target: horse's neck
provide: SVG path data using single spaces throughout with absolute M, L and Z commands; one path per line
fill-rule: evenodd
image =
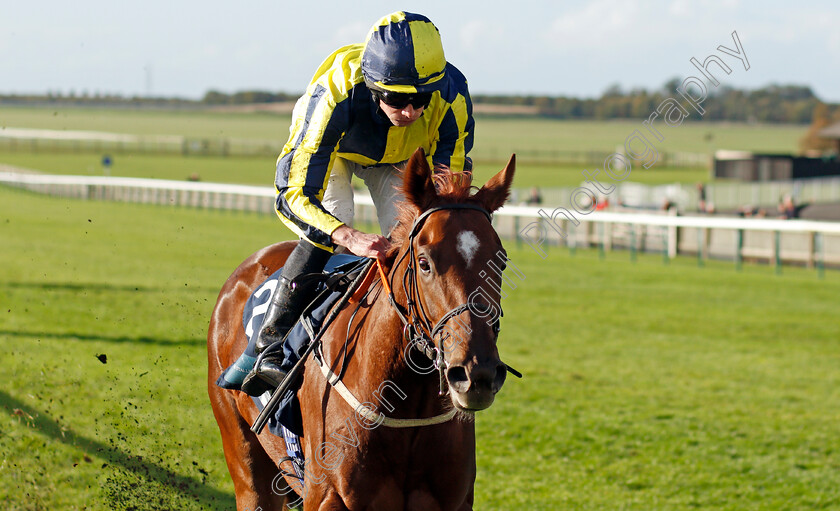
M 407 341 L 402 333 L 404 325 L 383 290 L 374 301 L 359 331 L 355 358 L 355 363 L 359 364 L 363 380 L 374 390 L 390 387 L 394 393 L 389 395 L 388 402 L 394 405 L 398 414 L 413 417 L 418 415 L 429 416 L 440 413 L 442 408 L 439 394 L 439 381 L 436 370 L 429 374 L 422 374 L 406 361 L 406 349 Z M 396 302 L 406 304 L 405 293 L 401 285 L 402 279 L 395 278 L 393 282 L 400 282 L 394 290 Z M 413 360 L 421 360 L 420 365 L 425 366 L 431 363 L 421 353 L 410 353 Z M 405 399 L 394 399 L 393 396 L 402 394 L 397 389 L 405 395 Z
M 365 376 L 379 378 L 391 378 L 398 377 L 407 367 L 403 355 L 405 343 L 403 336 L 403 325 L 398 315 L 389 302 L 387 295 L 383 292 L 374 300 L 369 313 L 365 319 L 358 336 L 359 350 L 362 355 L 360 359 L 368 369 Z M 374 361 L 378 363 L 369 363 Z

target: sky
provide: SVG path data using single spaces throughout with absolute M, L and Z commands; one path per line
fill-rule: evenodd
M 350 1 L 290 2 L 254 0 L 239 3 L 210 0 L 149 0 L 130 2 L 83 0 L 77 2 L 0 0 L 0 93 L 71 93 L 171 96 L 197 99 L 210 89 L 226 92 L 249 90 L 302 93 L 321 60 L 340 46 L 363 41 L 374 21 L 397 9 L 424 14 L 440 29 L 447 59 L 467 76 L 472 94 L 535 94 L 597 97 L 609 87 L 658 89 L 672 77 L 700 76 L 690 59 L 718 55 L 732 70 L 728 75 L 718 71 L 721 84 L 743 88 L 758 88 L 772 83 L 807 85 L 824 101 L 840 102 L 840 2 L 833 0 L 798 1 L 690 0 L 498 1 Z M 718 50 L 718 46 L 737 49 L 731 33 L 736 31 L 750 67 Z

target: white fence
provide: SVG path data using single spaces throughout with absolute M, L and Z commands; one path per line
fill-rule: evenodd
M 822 269 L 826 264 L 834 266 L 840 265 L 840 223 L 836 222 L 707 216 L 677 216 L 673 209 L 671 213 L 598 212 L 582 215 L 562 209 L 507 206 L 496 215 L 497 230 L 501 233 L 512 232 L 497 225 L 506 221 L 513 224 L 517 240 L 528 245 L 543 256 L 547 256 L 548 247 L 562 245 L 572 248 L 596 246 L 605 251 L 621 247 L 634 253 L 638 251 L 661 252 L 667 260 L 679 254 L 695 254 L 700 262 L 709 258 L 735 260 L 739 265 L 744 259 L 769 261 L 779 268 L 785 261 Z M 526 224 L 522 224 L 523 219 L 534 219 Z
M 666 259 L 681 254 L 695 254 L 700 262 L 707 258 L 730 259 L 739 263 L 744 259 L 765 260 L 778 265 L 788 262 L 821 268 L 826 264 L 840 266 L 840 223 L 802 220 L 783 220 L 710 216 L 678 216 L 674 214 L 627 212 L 595 212 L 585 215 L 560 208 L 507 205 L 494 215 L 494 224 L 501 237 L 514 240 L 545 257 L 552 247 L 598 247 L 604 251 L 619 248 L 635 251 L 661 252 Z M 91 200 L 105 200 L 203 208 L 237 210 L 273 214 L 275 193 L 272 187 L 130 178 L 70 176 L 0 172 L 0 183 L 50 195 Z M 375 212 L 369 195 L 356 193 L 356 218 L 361 221 L 375 223 Z

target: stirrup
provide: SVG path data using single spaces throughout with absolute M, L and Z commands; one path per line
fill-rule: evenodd
M 269 392 L 277 388 L 285 378 L 287 372 L 280 368 L 283 358 L 269 352 L 261 362 L 259 366 L 253 368 L 244 379 L 241 385 L 242 391 L 251 396 L 259 396 L 268 391 Z

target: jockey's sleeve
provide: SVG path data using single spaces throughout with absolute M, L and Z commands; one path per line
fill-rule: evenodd
M 460 81 L 455 82 L 458 86 L 443 92 L 443 98 L 449 106 L 438 129 L 438 139 L 432 148 L 431 155 L 433 163 L 447 166 L 454 171 L 461 171 L 471 166 L 466 163 L 467 155 L 471 150 L 473 146 L 475 124 L 472 112 L 472 103 L 466 87 L 466 81 L 457 69 L 449 64 L 446 71 L 452 75 L 456 73 L 461 77 Z
M 345 96 L 336 103 L 335 96 L 321 84 L 314 84 L 295 106 L 290 139 L 277 161 L 275 184 L 277 193 L 275 207 L 285 224 L 299 235 L 304 237 L 317 246 L 332 251 L 335 247 L 330 234 L 343 223 L 324 209 L 321 202 L 338 145 L 349 123 L 350 100 Z

